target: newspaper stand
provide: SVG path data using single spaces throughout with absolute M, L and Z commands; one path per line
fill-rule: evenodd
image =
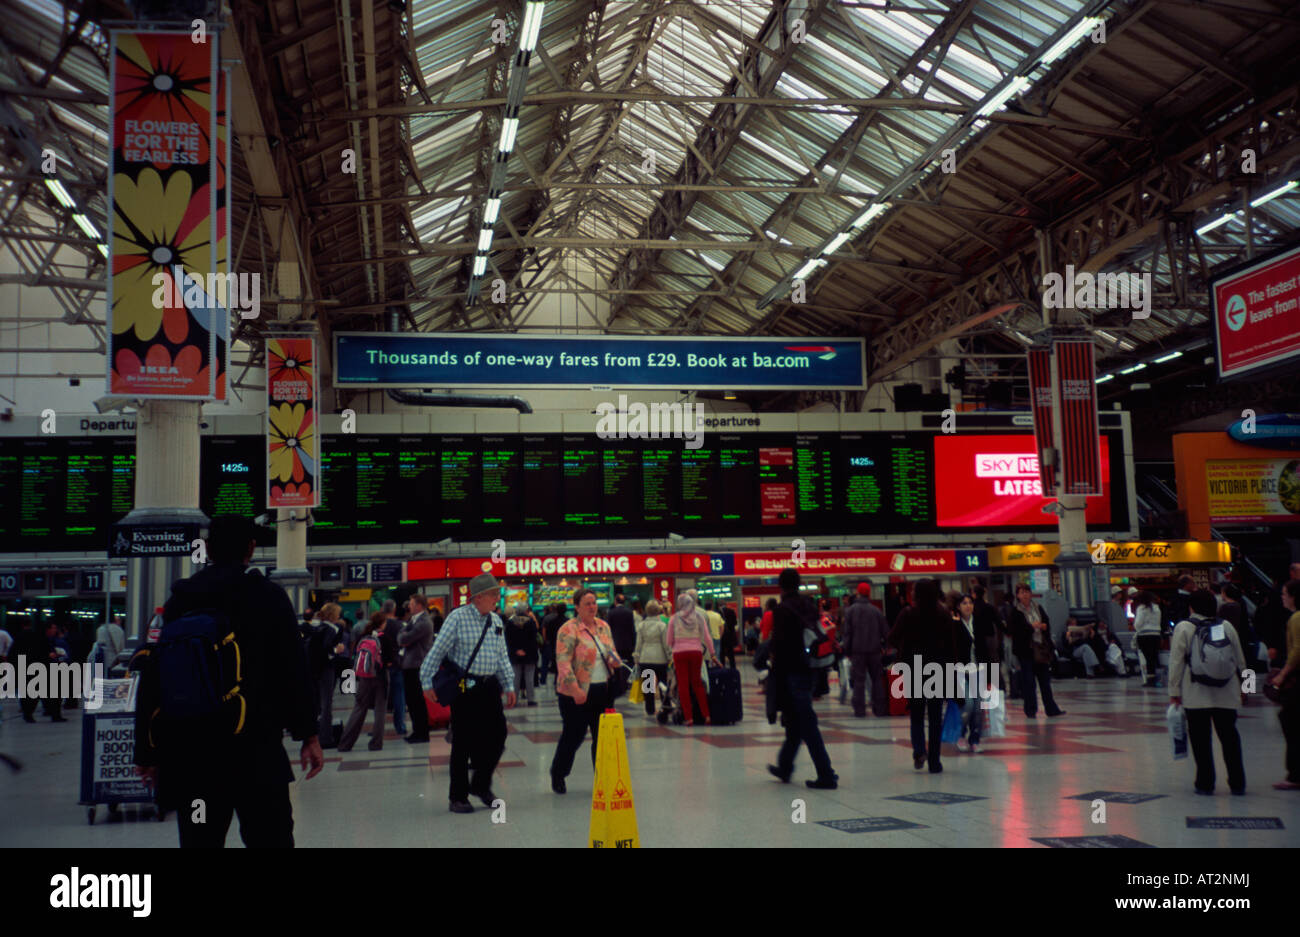
M 154 793 L 134 771 L 135 696 L 137 677 L 133 676 L 123 679 L 95 678 L 101 701 L 98 707 L 83 706 L 80 793 L 79 805 L 87 806 L 87 822 L 93 825 L 98 804 L 106 805 L 110 814 L 116 814 L 122 803 L 155 803 Z M 156 810 L 157 819 L 163 820 L 162 810 Z

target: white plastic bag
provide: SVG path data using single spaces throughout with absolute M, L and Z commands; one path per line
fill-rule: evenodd
M 1172 746 L 1174 760 L 1180 760 L 1188 757 L 1187 723 L 1185 713 L 1180 705 L 1170 703 L 1166 713 L 1166 719 Z
M 1123 652 L 1119 645 L 1113 644 L 1107 648 L 1106 655 L 1106 662 L 1115 670 L 1122 675 L 1124 670 L 1123 663 Z
M 991 738 L 1001 738 L 1006 736 L 1006 714 L 1005 697 L 1003 691 L 999 688 L 994 690 L 990 698 L 991 706 L 986 712 L 987 718 L 987 730 L 984 735 Z

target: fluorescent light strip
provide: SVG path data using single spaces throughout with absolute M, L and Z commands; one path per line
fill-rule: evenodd
M 86 215 L 79 213 L 74 213 L 73 218 L 76 223 L 87 236 L 93 240 L 100 240 L 100 234 Z
M 101 254 L 107 259 L 109 255 L 108 247 L 105 244 L 101 243 L 97 245 L 97 246 Z
M 803 279 L 826 262 L 820 259 L 813 259 L 808 261 L 793 275 L 793 279 Z
M 513 147 L 517 133 L 519 124 L 519 118 L 506 118 L 503 122 L 501 130 L 501 140 L 499 146 L 499 151 L 504 154 L 509 154 Z
M 889 205 L 882 203 L 869 206 L 851 225 L 852 231 L 867 226 L 873 219 L 887 210 Z
M 978 109 L 977 116 L 986 116 L 1003 107 L 1008 100 L 1020 93 L 1030 85 L 1029 80 L 1023 76 L 1016 76 L 1004 88 Z
M 1179 351 L 1175 351 L 1158 358 L 1154 359 L 1153 363 L 1156 364 L 1163 363 L 1181 357 L 1183 352 Z
M 1300 182 L 1293 180 L 1284 184 L 1278 188 L 1254 200 L 1250 203 L 1252 207 L 1259 207 L 1280 196 L 1295 189 L 1300 186 Z
M 481 229 L 477 247 L 478 252 L 484 252 L 488 250 L 491 244 L 493 236 L 493 229 L 486 227 Z
M 834 253 L 837 249 L 849 240 L 853 236 L 848 232 L 842 232 L 829 242 L 822 252 L 822 256 Z
M 1197 229 L 1195 233 L 1199 236 L 1214 230 L 1236 219 L 1242 213 L 1238 212 L 1230 212 L 1218 218 Z
M 55 179 L 45 179 L 46 184 L 61 205 L 66 208 L 75 208 L 75 203 L 60 180 Z
M 1095 379 L 1095 384 L 1103 383 L 1111 380 L 1114 378 L 1114 374 L 1106 374 L 1102 376 Z
M 501 197 L 489 198 L 486 203 L 483 219 L 483 225 L 488 226 L 496 223 L 501 205 Z
M 480 254 L 476 256 L 472 271 L 472 275 L 476 277 L 483 275 L 486 269 L 487 257 L 485 254 Z
M 535 49 L 538 39 L 543 16 L 545 2 L 527 2 L 525 9 L 524 18 L 521 26 L 519 47 L 521 51 L 530 52 Z
M 1140 363 L 1125 369 L 1120 369 L 1119 374 L 1124 375 L 1130 374 L 1144 369 L 1148 366 L 1144 363 Z
M 1040 61 L 1041 65 L 1048 66 L 1065 54 L 1085 35 L 1093 31 L 1103 20 L 1099 17 L 1085 17 L 1060 39 L 1057 43 L 1052 46 Z

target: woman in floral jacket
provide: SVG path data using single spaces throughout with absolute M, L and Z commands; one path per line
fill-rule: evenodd
M 597 599 L 593 590 L 580 588 L 573 594 L 576 617 L 566 622 L 558 631 L 556 652 L 557 692 L 563 725 L 562 732 L 550 770 L 553 791 L 560 794 L 566 793 L 565 780 L 572 767 L 575 756 L 590 728 L 593 768 L 595 763 L 600 715 L 612 704 L 607 690 L 610 668 L 622 667 L 623 663 L 616 653 L 608 624 L 597 616 Z

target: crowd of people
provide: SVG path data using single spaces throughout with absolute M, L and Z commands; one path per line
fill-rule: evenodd
M 449 706 L 449 808 L 456 813 L 472 812 L 471 797 L 493 806 L 492 775 L 505 749 L 507 707 L 539 705 L 538 688 L 553 687 L 563 726 L 549 768 L 552 791 L 563 795 L 577 754 L 590 735 L 594 764 L 601 716 L 632 682 L 644 689 L 646 716 L 667 704 L 687 727 L 708 724 L 713 716 L 702 680 L 706 664 L 734 663 L 737 646 L 753 651 L 770 722 L 780 721 L 786 735 L 769 773 L 789 783 L 798 751 L 806 745 L 816 773 L 807 786 L 832 790 L 840 783 L 820 732 L 814 701 L 829 691 L 828 675 L 839 670 L 842 702 L 850 691 L 853 716 L 888 716 L 899 703 L 886 678 L 892 660 L 999 667 L 1009 698 L 1020 697 L 1027 719 L 1036 717 L 1040 697 L 1048 719 L 1065 716 L 1052 693 L 1052 678 L 1063 661 L 1086 677 L 1124 671 L 1123 649 L 1107 623 L 1065 622 L 1055 638 L 1048 614 L 1024 583 L 1009 601 L 990 600 L 982 584 L 944 595 L 937 579 L 914 581 L 889 622 L 864 581 L 838 605 L 804 594 L 798 570 L 786 568 L 777 579 L 781 593 L 742 632 L 733 610 L 688 589 L 672 603 L 628 601 L 620 594 L 606 611 L 588 587 L 537 615 L 524 604 L 502 617 L 500 582 L 486 572 L 470 582 L 468 601 L 445 616 L 421 592 L 410 595 L 401 610 L 390 600 L 357 624 L 334 602 L 299 616 L 280 587 L 247 568 L 261 532 L 249 520 L 215 518 L 208 542 L 211 565 L 177 584 L 161 615 L 162 637 L 138 651 L 132 665 L 139 673 L 135 762 L 167 810 L 203 797 L 208 804 L 207 824 L 190 823 L 186 809 L 177 813 L 182 846 L 218 845 L 236 814 L 247 845 L 292 845 L 291 772 L 283 746 L 284 732 L 300 742 L 305 781 L 321 771 L 325 746 L 349 752 L 370 720 L 369 750 L 382 749 L 387 716 L 409 744 L 430 740 L 430 691 L 450 667 L 456 692 Z M 1286 774 L 1277 789 L 1300 790 L 1300 563 L 1273 596 L 1249 603 L 1231 582 L 1212 592 L 1185 578 L 1165 607 L 1141 589 L 1130 594 L 1134 640 L 1152 680 L 1169 631 L 1169 701 L 1184 710 L 1198 793 L 1212 793 L 1215 782 L 1212 734 L 1219 737 L 1232 793 L 1246 793 L 1245 757 L 1236 727 L 1244 673 L 1253 661 L 1276 666 L 1263 680 L 1281 705 Z M 193 628 L 197 620 L 238 645 L 241 683 L 200 720 L 177 714 L 158 653 L 175 622 Z M 995 689 L 971 679 L 956 693 L 926 693 L 907 701 L 915 769 L 939 773 L 943 717 L 950 701 L 963 714 L 958 750 L 978 753 L 984 730 L 980 698 Z M 39 635 L 29 626 L 14 640 L 0 633 L 0 654 L 54 660 L 70 654 L 54 627 Z M 114 623 L 97 629 L 91 652 L 98 661 L 122 652 L 124 633 Z M 235 731 L 214 729 L 232 695 L 240 706 Z M 352 707 L 340 724 L 334 722 L 334 696 L 343 688 Z

